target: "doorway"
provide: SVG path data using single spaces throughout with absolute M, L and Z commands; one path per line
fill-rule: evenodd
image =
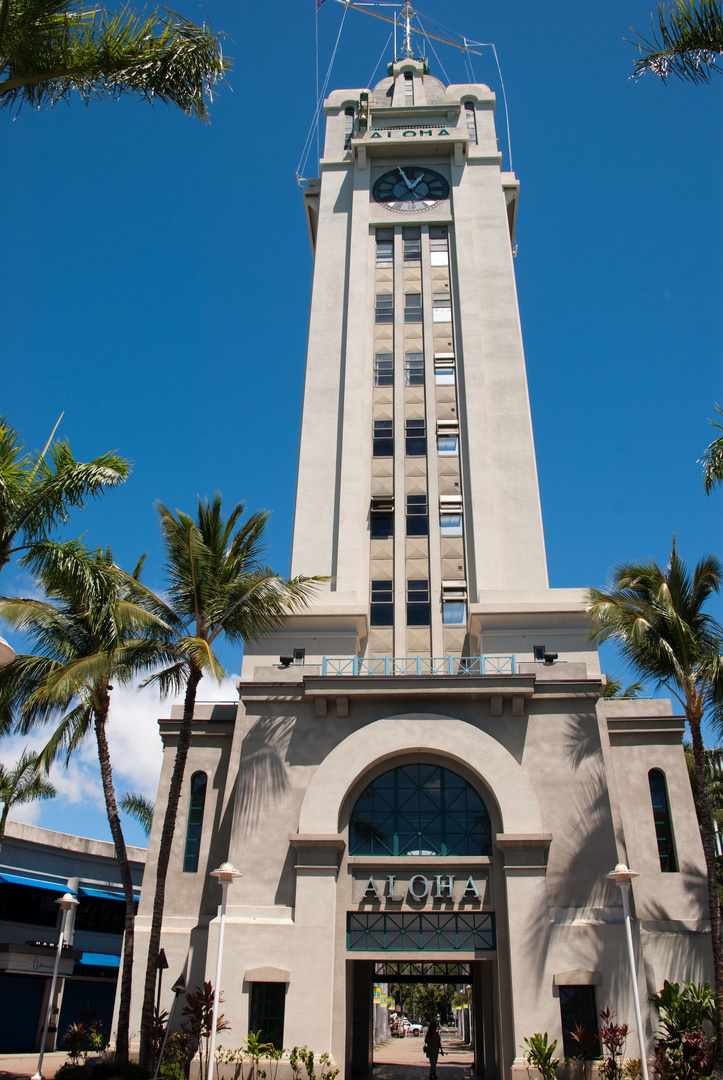
M 379 1080 L 428 1075 L 428 1065 L 422 1049 L 429 1014 L 435 1013 L 442 1022 L 443 1046 L 447 1047 L 447 1060 L 440 1058 L 440 1080 L 448 1073 L 449 1080 L 458 1080 L 471 1075 L 493 1080 L 497 1078 L 494 1019 L 495 960 L 396 961 L 380 959 L 348 960 L 347 997 L 349 1044 L 347 1054 L 351 1076 L 359 1078 L 373 1076 Z M 384 1041 L 378 1036 L 385 1033 L 385 1011 L 388 1017 L 388 1035 Z M 375 1051 L 375 1033 L 378 1042 L 385 1043 Z

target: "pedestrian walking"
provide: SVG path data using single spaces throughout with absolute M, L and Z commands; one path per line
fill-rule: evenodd
M 430 1067 L 430 1080 L 436 1080 L 436 1069 L 438 1056 L 443 1054 L 441 1039 L 438 1028 L 438 1024 L 436 1020 L 432 1019 L 429 1024 L 425 1037 L 424 1044 L 424 1053 L 428 1056 Z

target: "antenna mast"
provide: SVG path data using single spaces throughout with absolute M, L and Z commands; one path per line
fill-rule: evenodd
M 402 9 L 401 15 L 405 20 L 405 33 L 402 51 L 406 58 L 411 58 L 413 54 L 411 44 L 411 31 L 410 22 L 414 12 L 410 2 L 406 0 Z

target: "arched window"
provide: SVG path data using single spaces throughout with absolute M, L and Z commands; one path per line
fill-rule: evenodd
M 190 805 L 187 829 L 183 870 L 187 872 L 194 873 L 198 871 L 200 850 L 207 782 L 207 775 L 202 772 L 197 772 L 191 777 L 190 788 Z
M 677 872 L 678 868 L 676 858 L 672 824 L 668 800 L 667 787 L 664 773 L 658 769 L 651 769 L 648 774 L 661 872 Z
M 465 101 L 464 104 L 466 121 L 470 144 L 477 144 L 478 140 L 477 136 L 476 115 L 475 103 L 472 101 Z
M 367 787 L 357 801 L 350 819 L 349 855 L 435 855 L 450 856 L 491 855 L 491 825 L 488 811 L 481 797 L 463 778 L 444 768 L 426 764 L 417 764 L 398 767 L 381 775 Z

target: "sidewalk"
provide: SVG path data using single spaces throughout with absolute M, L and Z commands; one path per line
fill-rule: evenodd
M 408 1036 L 402 1039 L 392 1038 L 388 1043 L 374 1051 L 374 1065 L 373 1080 L 429 1080 L 429 1063 L 423 1052 L 423 1037 Z M 442 1043 L 444 1055 L 437 1060 L 437 1080 L 471 1080 L 474 1056 L 471 1048 L 462 1044 L 452 1035 L 442 1032 Z
M 31 1054 L 27 1053 L 18 1053 L 16 1054 L 0 1054 L 0 1080 L 7 1078 L 23 1078 L 27 1080 L 36 1073 L 38 1058 L 38 1053 Z M 50 1080 L 61 1065 L 69 1059 L 67 1053 L 59 1051 L 45 1053 L 43 1060 L 42 1073 L 45 1080 Z

